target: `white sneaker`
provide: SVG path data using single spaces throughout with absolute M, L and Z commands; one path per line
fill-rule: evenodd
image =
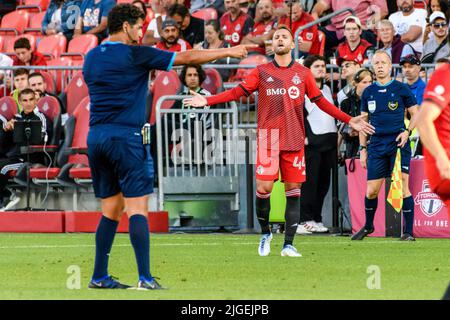
M 329 232 L 329 229 L 328 228 L 324 226 L 322 222 L 316 223 L 318 222 L 314 222 L 316 231 L 313 232 L 321 233 L 325 233 Z
M 4 212 L 11 209 L 20 202 L 21 198 L 16 196 L 14 193 L 13 193 L 10 198 L 10 201 L 4 207 L 0 209 L 0 212 Z
M 258 252 L 260 256 L 268 256 L 270 252 L 270 241 L 271 243 L 273 236 L 271 232 L 270 234 L 266 234 L 262 235 L 258 249 Z
M 297 251 L 295 247 L 291 245 L 287 245 L 285 246 L 284 246 L 281 252 L 281 256 L 286 257 L 284 256 L 291 257 L 301 257 L 303 256 L 299 253 Z
M 297 227 L 296 233 L 299 234 L 312 234 L 312 232 L 307 229 L 310 228 L 309 225 L 307 227 L 306 223 L 301 223 L 303 224 L 299 224 Z

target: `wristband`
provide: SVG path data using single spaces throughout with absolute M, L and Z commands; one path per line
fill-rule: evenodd
M 362 151 L 363 149 L 367 149 L 367 146 L 359 146 L 359 151 Z

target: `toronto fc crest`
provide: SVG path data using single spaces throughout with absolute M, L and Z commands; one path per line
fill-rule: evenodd
M 431 190 L 428 180 L 424 180 L 422 186 L 422 191 L 418 193 L 414 200 L 416 205 L 420 205 L 422 213 L 428 217 L 432 217 L 438 213 L 444 205 L 440 198 L 434 193 Z

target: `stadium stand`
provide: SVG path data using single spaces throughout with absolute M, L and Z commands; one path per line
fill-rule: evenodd
M 4 47 L 4 53 L 10 55 L 14 55 L 14 45 L 17 40 L 21 38 L 26 38 L 29 40 L 32 52 L 33 51 L 34 52 L 36 48 L 36 38 L 33 36 L 35 35 L 27 34 L 23 34 L 13 37 L 11 37 L 9 41 L 8 40 L 6 44 Z
M 30 34 L 35 36 L 37 42 L 44 36 L 41 30 L 42 26 L 42 22 L 47 11 L 43 11 L 38 13 L 34 15 L 32 19 L 30 19 L 29 25 L 28 27 L 24 29 L 24 34 Z
M 72 65 L 83 65 L 84 57 L 87 53 L 89 51 L 98 45 L 98 39 L 95 35 L 89 34 L 84 34 L 72 39 L 70 42 L 69 41 L 67 52 L 61 54 L 61 57 L 68 57 L 72 61 Z
M 152 125 L 156 123 L 156 105 L 159 98 L 165 95 L 173 95 L 177 94 L 180 88 L 181 84 L 177 74 L 174 70 L 169 72 L 159 72 L 154 81 L 151 91 L 152 101 L 150 109 L 151 110 L 150 119 L 150 124 Z M 174 103 L 173 101 L 167 101 L 162 104 L 162 109 L 168 109 L 172 107 Z
M 79 104 L 84 98 L 88 96 L 88 89 L 86 84 L 84 80 L 82 72 L 77 72 L 70 81 L 62 94 L 61 92 L 60 98 L 63 103 L 65 107 L 65 111 L 70 115 L 72 115 Z
M 238 64 L 241 65 L 258 65 L 266 63 L 269 61 L 267 57 L 263 55 L 257 54 L 253 55 L 251 55 L 244 59 Z M 253 69 L 247 69 L 242 68 L 237 70 L 236 74 L 230 78 L 230 82 L 234 82 L 243 80 L 247 74 L 248 75 L 252 70 Z
M 205 69 L 206 78 L 202 84 L 202 88 L 206 89 L 208 91 L 213 95 L 214 95 L 223 91 L 223 83 L 222 78 L 220 74 L 216 69 L 208 68 L 209 69 Z
M 1 111 L 0 115 L 1 115 L 0 119 L 3 123 L 5 119 L 7 121 L 8 121 L 13 118 L 13 117 L 17 112 L 17 106 L 15 101 L 12 97 L 8 96 L 5 97 L 1 98 L 0 99 L 0 111 Z
M 62 35 L 53 35 L 49 36 L 46 36 L 41 39 L 37 47 L 37 51 L 43 54 L 48 60 L 52 59 L 59 58 L 61 54 L 65 52 L 67 43 L 66 37 Z
M 38 102 L 37 106 L 40 112 L 44 114 L 52 121 L 53 125 L 53 133 L 51 141 L 48 141 L 48 147 L 52 147 L 56 149 L 60 139 L 61 129 L 61 107 L 58 100 L 52 96 L 48 95 L 41 98 Z
M 47 71 L 49 72 L 55 81 L 56 85 L 56 91 L 59 95 L 64 89 L 65 84 L 68 83 L 68 79 L 70 78 L 71 72 L 70 70 L 51 70 Z M 68 57 L 59 57 L 61 58 L 57 58 L 47 61 L 47 66 L 63 67 L 67 67 L 72 66 L 72 60 Z
M 17 35 L 22 34 L 24 30 L 28 27 L 30 15 L 27 11 L 20 10 L 18 11 L 14 11 L 3 16 L 0 26 L 0 35 L 10 35 L 12 34 Z
M 218 18 L 218 14 L 215 8 L 203 8 L 193 13 L 192 16 L 206 21 L 211 20 L 215 20 Z
M 40 70 L 39 72 L 41 73 L 44 78 L 45 83 L 46 83 L 47 92 L 54 94 L 56 93 L 56 86 L 55 81 L 53 77 L 50 73 L 46 71 Z
M 21 5 L 17 6 L 15 10 L 27 11 L 31 13 L 41 12 L 46 10 L 51 0 L 24 0 Z

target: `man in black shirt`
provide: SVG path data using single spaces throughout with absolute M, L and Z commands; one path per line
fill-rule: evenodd
M 38 109 L 36 105 L 37 103 L 35 93 L 32 89 L 24 89 L 19 94 L 19 100 L 23 108 L 22 112 L 6 123 L 4 123 L 2 129 L 6 135 L 13 135 L 15 124 L 17 121 L 32 120 L 37 120 L 42 122 L 42 137 L 41 144 L 44 144 L 51 139 L 53 126 L 51 121 L 42 113 Z M 5 204 L 5 198 L 8 194 L 5 189 L 8 181 L 8 175 L 10 171 L 18 170 L 23 165 L 27 155 L 22 154 L 20 148 L 23 144 L 12 144 L 6 155 L 6 158 L 0 159 L 0 200 L 3 204 L 0 211 L 4 211 L 10 209 L 21 200 L 13 195 L 12 195 L 9 202 Z M 44 154 L 39 152 L 30 154 L 30 162 L 43 164 L 45 163 Z M 10 137 L 10 141 L 12 141 L 12 137 Z
M 204 20 L 194 17 L 190 15 L 188 9 L 184 6 L 179 4 L 175 4 L 169 8 L 168 12 L 168 16 L 175 20 L 179 25 L 182 32 L 183 39 L 190 43 L 193 48 L 195 44 L 204 41 Z

